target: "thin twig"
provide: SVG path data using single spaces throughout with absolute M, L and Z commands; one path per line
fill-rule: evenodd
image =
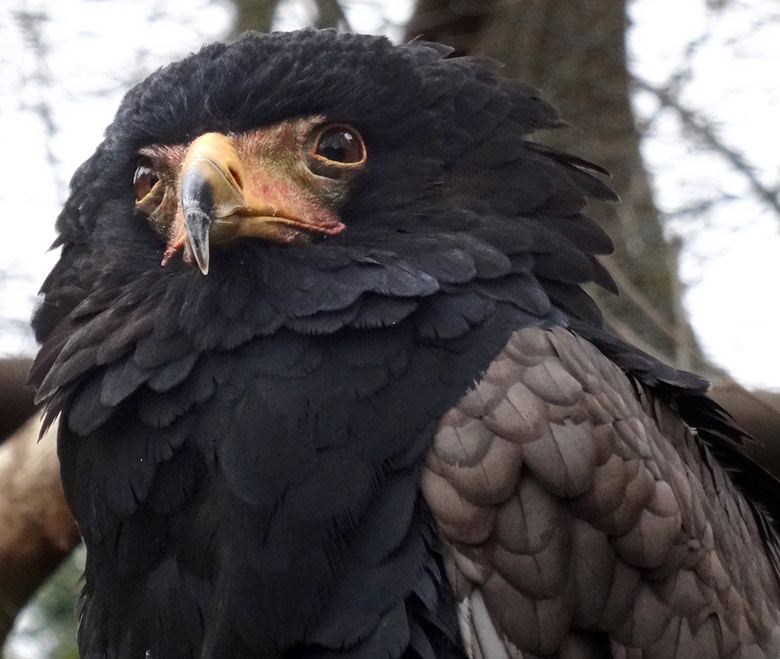
M 723 157 L 742 175 L 746 178 L 756 195 L 780 216 L 780 190 L 773 190 L 764 185 L 757 177 L 752 166 L 747 161 L 743 154 L 734 148 L 729 146 L 718 136 L 715 127 L 700 114 L 684 106 L 677 95 L 668 87 L 657 87 L 640 78 L 635 76 L 634 81 L 637 86 L 655 95 L 663 106 L 674 109 L 677 113 L 684 126 L 711 148 Z

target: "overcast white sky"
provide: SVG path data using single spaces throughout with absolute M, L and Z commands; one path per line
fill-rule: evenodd
M 39 285 L 55 259 L 44 252 L 54 238 L 53 224 L 73 169 L 92 153 L 127 87 L 155 68 L 225 34 L 230 24 L 229 4 L 206 0 L 173 0 L 162 5 L 158 0 L 6 0 L 0 12 L 0 113 L 0 209 L 5 235 L 0 244 L 0 318 L 9 319 L 0 336 L 0 351 L 7 354 L 32 353 L 35 347 L 24 327 L 28 321 Z M 736 198 L 698 221 L 678 222 L 669 229 L 686 239 L 681 272 L 688 289 L 686 305 L 695 328 L 709 356 L 746 385 L 779 388 L 777 335 L 780 324 L 780 305 L 777 300 L 780 281 L 780 219 L 746 199 L 747 182 L 714 154 L 680 137 L 677 117 L 667 110 L 653 126 L 656 137 L 645 144 L 645 154 L 655 176 L 658 204 L 666 212 L 686 206 L 719 190 Z M 715 117 L 724 140 L 742 152 L 756 165 L 756 175 L 768 186 L 777 188 L 780 169 L 777 121 L 780 108 L 778 20 L 765 25 L 775 3 L 733 0 L 730 10 L 707 12 L 705 0 L 634 0 L 631 10 L 630 50 L 635 71 L 650 82 L 663 83 L 683 64 L 685 48 L 698 40 L 692 81 L 685 86 L 684 102 Z M 412 0 L 362 2 L 352 0 L 349 19 L 355 29 L 374 32 L 404 21 Z M 288 30 L 307 20 L 306 2 L 287 1 L 276 27 Z M 19 13 L 44 16 L 36 32 L 22 29 Z M 638 95 L 637 106 L 645 117 L 655 113 L 655 101 L 647 94 Z

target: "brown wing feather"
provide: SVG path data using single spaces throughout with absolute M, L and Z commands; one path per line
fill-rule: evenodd
M 590 343 L 566 330 L 529 328 L 516 332 L 480 382 L 442 420 L 422 478 L 423 493 L 436 518 L 444 541 L 447 572 L 460 605 L 461 632 L 470 657 L 482 659 L 528 658 L 540 655 L 570 659 L 602 656 L 607 646 L 616 659 L 770 658 L 780 656 L 780 592 L 752 511 L 722 468 L 673 409 L 634 382 Z

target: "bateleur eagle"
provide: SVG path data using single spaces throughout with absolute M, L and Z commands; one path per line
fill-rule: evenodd
M 248 36 L 231 45 L 214 44 L 151 75 L 128 93 L 97 151 L 77 172 L 57 225 L 61 257 L 43 286 L 44 298 L 32 322 L 42 348 L 30 376 L 49 421 L 61 416 L 58 445 L 66 496 L 88 548 L 79 646 L 83 659 L 399 658 L 757 658 L 780 657 L 780 595 L 776 482 L 742 457 L 742 434 L 705 394 L 705 381 L 662 364 L 603 330 L 598 309 L 580 286 L 589 281 L 615 287 L 595 256 L 611 252 L 610 240 L 584 212 L 586 198 L 614 199 L 595 165 L 529 141 L 531 132 L 561 125 L 560 116 L 529 87 L 500 77 L 490 61 L 448 57 L 449 49 L 425 42 L 396 46 L 379 37 L 303 31 Z

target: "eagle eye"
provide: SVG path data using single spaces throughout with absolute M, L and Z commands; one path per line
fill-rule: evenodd
M 350 166 L 362 165 L 366 158 L 366 151 L 364 143 L 359 133 L 352 127 L 342 124 L 333 124 L 321 128 L 313 143 L 311 154 L 313 162 L 337 167 L 345 165 Z
M 133 180 L 134 189 L 136 202 L 143 200 L 151 191 L 157 183 L 159 179 L 153 167 L 151 159 L 145 156 L 141 156 L 138 161 Z

